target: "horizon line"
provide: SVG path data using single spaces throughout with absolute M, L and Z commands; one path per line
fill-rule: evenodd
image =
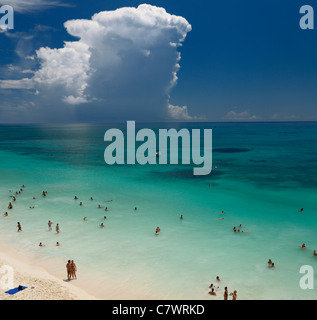
M 237 123 L 235 124 L 248 123 L 248 124 L 255 123 L 309 123 L 313 123 L 317 122 L 317 120 L 295 120 L 263 121 L 184 121 L 176 121 L 178 120 L 170 121 L 144 121 L 128 120 L 124 120 L 126 121 L 121 120 L 121 121 L 98 122 L 42 122 L 32 123 L 24 122 L 26 123 L 21 122 L 17 123 L 1 123 L 0 121 L 0 126 L 21 126 L 26 125 L 24 126 L 30 125 L 28 126 L 37 125 L 78 125 L 87 124 L 91 125 L 96 124 L 96 125 L 111 124 L 120 124 L 125 123 L 129 121 L 135 121 L 135 123 L 189 123 L 187 124 L 194 123 L 224 123 L 224 124 L 228 123 L 232 124 Z

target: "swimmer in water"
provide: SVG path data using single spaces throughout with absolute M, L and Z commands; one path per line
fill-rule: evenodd
M 316 250 L 314 250 L 313 255 L 316 256 L 317 256 L 317 254 Z
M 12 209 L 13 207 L 12 203 L 10 202 L 9 201 L 8 209 Z
M 7 215 L 8 217 L 8 213 L 6 212 L 2 215 L 6 217 Z
M 219 283 L 221 281 L 218 275 L 216 278 L 216 279 Z
M 216 295 L 216 291 L 215 293 L 214 288 L 212 288 L 211 291 L 207 292 L 211 295 L 217 296 Z
M 57 241 L 56 246 L 60 246 L 60 243 L 58 242 Z
M 77 200 L 79 198 L 76 196 L 75 195 L 74 200 Z
M 306 249 L 307 248 L 305 244 L 304 243 L 300 246 L 302 249 Z
M 21 231 L 22 231 L 21 224 L 18 222 L 17 224 L 18 232 Z
M 104 227 L 104 224 L 102 223 L 101 222 L 100 227 Z
M 218 219 L 213 219 L 216 220 L 224 220 L 224 218 L 216 218 Z
M 272 264 L 272 260 L 270 258 L 268 261 L 268 265 L 271 265 Z
M 303 212 L 304 210 L 302 207 L 299 211 L 298 209 L 298 212 Z
M 44 247 L 46 245 L 41 244 L 43 243 L 41 241 L 39 244 L 40 247 Z
M 160 232 L 160 230 L 159 225 L 156 229 L 155 234 L 157 234 L 157 236 Z
M 86 215 L 83 219 L 85 222 L 87 220 L 87 216 Z
M 91 197 L 91 200 L 93 200 L 93 197 Z
M 82 206 L 82 202 L 80 202 L 80 206 Z
M 108 208 L 106 206 L 105 211 L 108 211 Z
M 183 215 L 182 216 L 181 214 L 180 219 L 183 219 Z

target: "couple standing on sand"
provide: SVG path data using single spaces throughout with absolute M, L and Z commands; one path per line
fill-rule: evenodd
M 72 279 L 70 278 L 77 279 L 76 272 L 77 272 L 77 268 L 76 265 L 73 260 L 68 260 L 68 263 L 66 264 L 67 274 L 67 280 L 69 281 Z

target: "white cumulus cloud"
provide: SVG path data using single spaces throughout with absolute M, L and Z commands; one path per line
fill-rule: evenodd
M 204 117 L 193 116 L 189 115 L 187 106 L 182 106 L 182 107 L 175 105 L 169 104 L 168 107 L 168 111 L 172 119 L 179 120 L 189 121 L 190 120 L 204 120 Z
M 71 106 L 72 114 L 76 113 L 78 118 L 99 120 L 104 116 L 105 120 L 125 117 L 136 120 L 143 119 L 162 119 L 177 113 L 176 108 L 172 114 L 168 107 L 170 90 L 177 84 L 177 74 L 181 57 L 179 49 L 186 37 L 187 33 L 191 31 L 191 26 L 185 18 L 167 13 L 165 9 L 150 5 L 143 4 L 136 7 L 126 7 L 111 11 L 106 11 L 95 14 L 91 19 L 77 19 L 66 21 L 64 25 L 68 33 L 76 38 L 74 41 L 67 41 L 62 48 L 53 48 L 43 47 L 37 50 L 33 58 L 38 60 L 40 66 L 29 81 L 36 93 L 37 104 L 54 105 L 57 114 L 58 105 L 64 112 L 67 105 Z M 18 80 L 14 84 L 15 88 L 19 84 Z M 184 116 L 187 111 L 187 106 L 183 112 Z M 72 108 L 77 105 L 77 109 Z
M 251 114 L 247 111 L 238 112 L 234 110 L 230 110 L 225 116 L 226 121 L 227 120 L 234 121 L 253 121 L 260 120 L 260 117 L 259 117 L 255 115 Z

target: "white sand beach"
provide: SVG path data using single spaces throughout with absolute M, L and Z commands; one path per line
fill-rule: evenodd
M 1 267 L 6 266 L 13 268 L 13 280 L 14 284 L 13 288 L 0 288 L 0 300 L 96 300 L 96 297 L 90 295 L 81 289 L 75 286 L 71 283 L 53 276 L 41 267 L 32 264 L 32 262 L 22 255 L 12 249 L 8 249 L 0 246 L 0 278 L 6 275 L 5 271 L 1 273 Z M 21 285 L 27 288 L 16 293 L 17 294 L 12 295 L 5 293 L 8 289 L 12 289 L 17 287 Z

